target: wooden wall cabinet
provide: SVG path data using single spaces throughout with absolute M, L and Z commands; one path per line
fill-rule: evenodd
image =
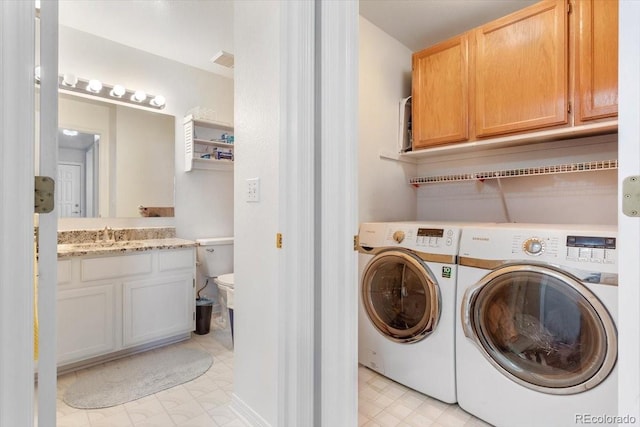
M 472 30 L 464 34 L 414 54 L 412 100 L 413 149 L 418 150 L 441 145 L 509 136 L 566 128 L 566 134 L 577 134 L 573 127 L 617 117 L 618 0 L 545 0 Z
M 574 24 L 575 50 L 575 122 L 579 124 L 599 119 L 617 116 L 618 110 L 618 0 L 580 0 L 574 2 L 573 20 Z
M 473 32 L 475 40 L 473 51 L 475 62 L 474 74 L 475 84 L 475 134 L 479 137 L 485 137 L 566 124 L 568 120 L 568 32 L 566 6 L 565 0 L 553 0 L 539 3 L 480 27 Z
M 413 81 L 412 92 L 412 119 L 413 145 L 414 149 L 427 148 L 431 146 L 462 141 L 466 141 L 469 137 L 469 78 L 468 35 L 464 34 L 417 53 L 413 57 L 412 64 L 413 70 L 412 77 Z

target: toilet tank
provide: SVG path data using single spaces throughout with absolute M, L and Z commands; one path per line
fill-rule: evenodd
M 224 237 L 220 238 L 206 238 L 196 239 L 197 247 L 197 253 L 198 267 L 204 276 L 209 277 L 216 277 L 224 274 L 233 272 L 233 237 Z

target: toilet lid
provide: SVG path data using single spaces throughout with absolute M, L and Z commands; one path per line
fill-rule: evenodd
M 234 287 L 234 274 L 232 273 L 227 273 L 229 274 L 224 274 L 217 277 L 213 280 L 219 285 L 220 285 L 232 288 Z

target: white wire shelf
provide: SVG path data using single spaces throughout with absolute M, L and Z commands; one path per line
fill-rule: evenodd
M 496 171 L 487 171 L 458 174 L 415 177 L 410 179 L 409 183 L 415 186 L 423 184 L 450 182 L 469 181 L 504 178 L 545 175 L 567 173 L 596 171 L 618 169 L 618 160 L 606 160 L 604 161 L 596 161 L 572 163 L 547 166 L 500 170 Z

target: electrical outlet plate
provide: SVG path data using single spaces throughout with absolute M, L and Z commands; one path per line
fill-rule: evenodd
M 246 202 L 259 202 L 260 198 L 260 185 L 259 178 L 251 178 L 246 180 L 247 184 L 246 191 Z

